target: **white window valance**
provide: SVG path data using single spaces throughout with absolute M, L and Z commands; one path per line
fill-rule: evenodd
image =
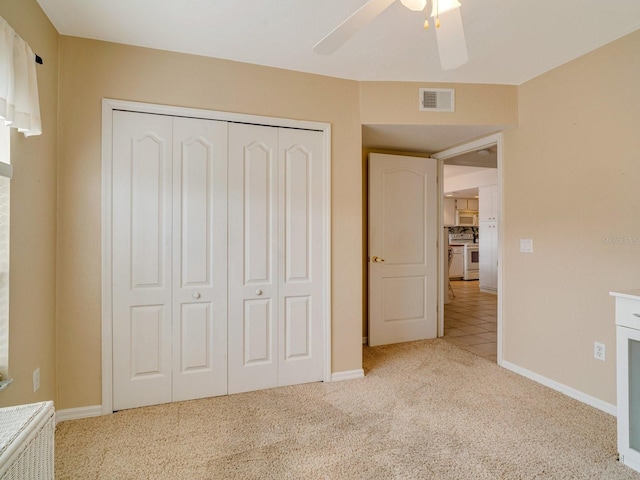
M 42 134 L 35 60 L 35 55 L 29 46 L 12 28 L 4 19 L 0 16 L 0 116 L 7 126 L 16 128 L 26 136 Z

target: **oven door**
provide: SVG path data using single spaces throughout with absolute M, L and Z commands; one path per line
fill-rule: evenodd
M 477 245 L 465 245 L 464 260 L 464 280 L 474 280 L 479 279 L 479 249 Z
M 479 270 L 479 251 L 478 247 L 474 247 L 473 249 L 468 249 L 467 255 L 468 257 L 468 261 L 469 269 L 474 270 Z

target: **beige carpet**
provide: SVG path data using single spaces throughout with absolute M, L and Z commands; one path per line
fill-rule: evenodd
M 124 411 L 109 416 L 60 423 L 56 433 L 56 478 L 99 479 L 528 479 L 640 479 L 639 474 L 616 462 L 616 419 L 510 372 L 440 339 L 365 349 L 365 379 L 353 381 L 311 384 Z

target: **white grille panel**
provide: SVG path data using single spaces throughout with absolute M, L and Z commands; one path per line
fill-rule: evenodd
M 419 111 L 452 112 L 455 110 L 455 93 L 454 89 L 437 89 L 421 88 L 419 91 Z

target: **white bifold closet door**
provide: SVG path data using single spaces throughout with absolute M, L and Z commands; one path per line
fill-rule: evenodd
M 227 328 L 226 307 L 227 123 L 127 112 L 114 112 L 113 151 L 113 392 L 114 410 L 223 394 L 227 391 L 226 366 Z
M 323 338 L 324 294 L 323 176 L 322 171 L 323 135 L 319 132 L 249 125 L 231 124 L 229 128 L 229 333 L 229 393 L 323 380 Z
M 112 250 L 113 410 L 323 380 L 324 367 L 325 268 L 323 132 L 261 126 L 129 112 L 114 112 L 112 180 Z

